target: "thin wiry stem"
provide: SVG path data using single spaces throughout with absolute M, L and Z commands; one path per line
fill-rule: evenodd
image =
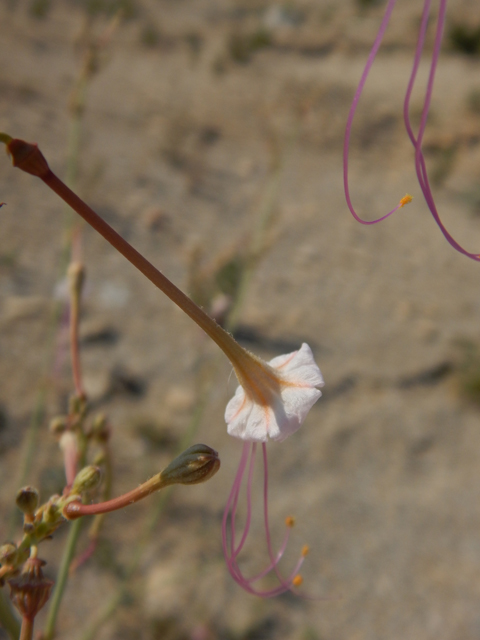
M 73 377 L 76 395 L 83 398 L 85 395 L 82 379 L 79 345 L 79 328 L 80 306 L 80 291 L 76 290 L 72 287 L 72 291 L 70 299 L 70 348 Z
M 10 600 L 8 599 L 4 590 L 0 588 L 0 623 L 2 627 L 6 632 L 11 640 L 17 640 L 20 633 L 20 623 L 14 613 Z
M 51 600 L 46 624 L 43 636 L 43 640 L 52 640 L 54 636 L 57 618 L 68 579 L 70 565 L 74 556 L 77 543 L 82 527 L 82 520 L 81 519 L 72 523 L 69 530 L 68 536 L 63 553 L 59 570 L 56 578 L 56 582 Z

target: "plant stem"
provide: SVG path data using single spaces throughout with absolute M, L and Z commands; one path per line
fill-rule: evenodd
M 3 589 L 0 589 L 0 625 L 7 633 L 11 640 L 18 640 L 20 633 L 20 623 L 14 613 L 11 605 Z
M 192 319 L 222 350 L 234 366 L 237 373 L 244 379 L 242 363 L 246 360 L 251 361 L 251 356 L 220 326 L 134 248 L 60 180 L 50 169 L 45 175 L 39 176 L 49 187 L 81 216 L 121 254 Z
M 22 620 L 21 632 L 19 640 L 32 640 L 33 636 L 34 618 L 29 618 L 24 616 Z
M 74 555 L 76 546 L 82 525 L 81 519 L 72 523 L 69 532 L 60 567 L 58 573 L 48 614 L 45 630 L 43 636 L 43 640 L 53 640 L 57 618 L 67 581 L 69 572 L 70 565 Z

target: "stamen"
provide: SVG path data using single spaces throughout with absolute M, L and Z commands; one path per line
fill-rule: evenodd
M 301 575 L 297 574 L 293 579 L 292 582 L 293 586 L 298 587 L 303 583 L 303 579 Z
M 467 251 L 456 241 L 443 224 L 437 209 L 432 192 L 422 148 L 424 134 L 431 102 L 435 76 L 439 57 L 445 22 L 447 0 L 440 0 L 433 52 L 430 64 L 430 69 L 421 117 L 417 137 L 413 132 L 410 119 L 410 101 L 424 47 L 427 28 L 430 14 L 431 0 L 425 0 L 413 65 L 404 100 L 404 120 L 407 133 L 415 150 L 415 167 L 419 184 L 428 207 L 437 224 L 448 243 L 456 250 L 467 257 L 480 262 L 480 254 Z M 354 208 L 350 197 L 348 173 L 348 161 L 351 130 L 354 116 L 367 79 L 389 22 L 396 0 L 389 0 L 384 16 L 353 99 L 348 117 L 345 131 L 343 164 L 344 168 L 344 188 L 347 205 L 354 218 L 362 224 L 369 225 L 382 221 L 409 202 L 411 198 L 406 202 L 404 197 L 396 207 L 383 216 L 372 221 L 366 221 L 359 217 Z
M 268 518 L 268 506 L 267 502 L 268 490 L 268 469 L 265 444 L 262 443 L 264 467 L 264 515 L 267 546 L 270 558 L 270 562 L 262 571 L 248 578 L 244 575 L 238 565 L 237 558 L 247 539 L 251 523 L 252 504 L 251 491 L 252 493 L 253 472 L 256 450 L 256 442 L 250 446 L 246 441 L 243 449 L 238 470 L 227 503 L 222 522 L 222 543 L 227 566 L 234 580 L 249 593 L 262 597 L 272 597 L 285 592 L 300 584 L 298 572 L 308 551 L 308 547 L 304 546 L 302 553 L 291 573 L 285 578 L 280 572 L 278 566 L 287 546 L 290 531 L 295 522 L 293 517 L 289 516 L 285 519 L 286 530 L 284 538 L 278 551 L 275 555 L 272 546 Z M 244 529 L 238 546 L 235 541 L 235 526 L 236 512 L 239 496 L 245 473 L 246 473 L 247 514 Z M 280 583 L 276 588 L 264 590 L 254 586 L 257 581 L 266 576 L 274 571 Z
M 431 61 L 430 70 L 418 134 L 416 138 L 413 132 L 409 116 L 411 96 L 424 46 L 426 32 L 430 10 L 431 0 L 425 0 L 422 18 L 412 71 L 409 81 L 404 103 L 404 120 L 407 132 L 415 150 L 415 164 L 418 180 L 427 205 L 442 233 L 449 244 L 460 253 L 476 261 L 480 261 L 480 254 L 471 253 L 464 249 L 449 233 L 442 222 L 435 204 L 429 181 L 425 160 L 422 149 L 423 138 L 430 106 L 437 64 L 439 57 L 445 22 L 446 0 L 441 0 L 440 2 L 434 46 Z
M 367 62 L 356 91 L 354 97 L 347 120 L 345 132 L 343 156 L 344 182 L 344 188 L 347 205 L 350 211 L 356 220 L 362 224 L 369 225 L 375 224 L 385 219 L 399 209 L 398 205 L 386 214 L 379 218 L 372 221 L 363 220 L 356 212 L 350 197 L 348 175 L 348 161 L 351 130 L 354 116 L 367 79 L 386 30 L 393 10 L 397 0 L 389 0 L 381 25 L 367 60 Z
M 400 201 L 399 206 L 399 208 L 403 208 L 406 205 L 410 203 L 413 199 L 413 198 L 410 194 L 406 194 Z

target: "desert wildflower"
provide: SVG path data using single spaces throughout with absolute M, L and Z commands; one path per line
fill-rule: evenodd
M 270 439 L 282 441 L 297 430 L 301 425 L 312 406 L 321 395 L 320 387 L 324 384 L 322 375 L 314 360 L 310 347 L 304 343 L 298 351 L 276 357 L 268 363 L 263 363 L 259 373 L 254 370 L 252 377 L 242 381 L 234 396 L 227 405 L 225 417 L 229 434 L 245 441 L 239 465 L 224 513 L 222 524 L 222 540 L 225 557 L 229 571 L 236 582 L 250 593 L 264 597 L 272 597 L 300 585 L 302 581 L 298 572 L 308 552 L 308 547 L 303 548 L 299 559 L 289 575 L 285 577 L 280 572 L 278 565 L 285 551 L 294 519 L 290 517 L 285 520 L 286 530 L 281 547 L 275 552 L 272 544 L 268 513 L 268 468 L 266 440 Z M 238 557 L 246 542 L 251 524 L 252 508 L 252 481 L 258 442 L 261 443 L 264 478 L 263 485 L 263 505 L 265 534 L 269 559 L 265 568 L 251 577 L 246 577 L 238 564 Z M 247 510 L 243 532 L 238 542 L 236 538 L 236 512 L 242 486 L 245 479 Z M 256 584 L 261 578 L 273 572 L 280 583 L 271 589 L 260 589 Z
M 290 575 L 285 577 L 279 572 L 278 564 L 285 550 L 293 519 L 287 519 L 285 539 L 276 554 L 273 549 L 268 521 L 268 471 L 266 442 L 268 438 L 281 441 L 298 430 L 312 406 L 321 395 L 319 388 L 323 386 L 323 379 L 309 346 L 304 343 L 298 351 L 276 357 L 268 363 L 241 347 L 230 335 L 136 250 L 55 175 L 37 146 L 0 133 L 0 141 L 4 142 L 15 166 L 38 177 L 91 225 L 101 235 L 194 321 L 222 350 L 231 363 L 240 385 L 226 409 L 225 416 L 229 433 L 245 441 L 240 463 L 223 517 L 222 534 L 225 557 L 232 577 L 247 591 L 265 597 L 273 596 L 299 585 L 302 580 L 297 574 L 307 552 L 306 546 L 302 551 L 300 558 Z M 263 498 L 266 538 L 270 563 L 258 574 L 247 579 L 238 567 L 237 558 L 247 539 L 251 520 L 253 471 L 257 445 L 260 441 L 262 445 L 264 472 Z M 165 480 L 165 470 L 128 494 L 98 505 L 84 505 L 78 500 L 70 502 L 63 510 L 63 515 L 71 520 L 86 514 L 104 513 L 125 506 L 162 487 Z M 247 517 L 240 543 L 235 542 L 235 518 L 240 491 L 247 467 Z M 189 463 L 188 470 L 201 482 L 218 470 L 219 464 L 216 452 L 206 457 L 202 452 L 201 467 L 205 467 L 205 474 Z M 274 589 L 262 590 L 254 586 L 256 582 L 273 571 L 281 584 Z

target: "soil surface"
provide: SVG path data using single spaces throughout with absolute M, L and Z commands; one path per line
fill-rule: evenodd
M 297 0 L 287 3 L 258 0 L 146 0 L 81 2 L 72 0 L 2 0 L 0 7 L 0 130 L 39 144 L 54 171 L 64 178 L 76 133 L 80 142 L 76 189 L 107 221 L 177 284 L 218 317 L 236 301 L 234 333 L 242 344 L 267 360 L 309 343 L 325 378 L 324 393 L 297 434 L 281 444 L 269 443 L 270 517 L 275 546 L 281 545 L 286 515 L 297 517 L 281 568 L 287 575 L 305 542 L 312 548 L 302 570 L 304 599 L 289 594 L 265 601 L 243 592 L 227 572 L 221 548 L 221 519 L 242 447 L 227 435 L 222 413 L 236 386 L 230 365 L 193 323 L 90 229 L 82 227 L 79 254 L 87 270 L 81 328 L 82 369 L 92 416 L 104 411 L 112 427 L 114 496 L 130 490 L 162 468 L 174 455 L 183 438 L 206 443 L 220 452 L 222 470 L 206 484 L 174 489 L 147 543 L 143 532 L 158 503 L 155 497 L 105 519 L 96 553 L 70 577 L 56 637 L 78 640 L 118 591 L 130 561 L 139 549 L 140 565 L 107 622 L 92 637 L 103 639 L 179 640 L 465 640 L 480 637 L 480 328 L 479 266 L 449 247 L 428 211 L 415 177 L 413 152 L 402 122 L 403 97 L 411 68 L 421 10 L 418 0 L 399 1 L 355 118 L 350 169 L 352 196 L 360 214 L 371 220 L 389 211 L 407 191 L 415 197 L 411 204 L 380 225 L 360 226 L 348 212 L 343 194 L 342 149 L 346 116 L 386 4 L 362 0 Z M 72 388 L 66 315 L 65 254 L 73 218 L 41 182 L 0 160 L 0 275 L 0 541 L 21 536 L 21 527 L 9 528 L 16 490 L 27 482 L 40 488 L 43 501 L 64 486 L 62 455 L 47 427 L 52 417 L 65 412 Z M 467 249 L 480 252 L 480 58 L 461 43 L 480 26 L 477 0 L 449 0 L 446 32 L 425 141 L 426 157 L 439 210 L 448 229 Z M 254 480 L 254 521 L 240 564 L 248 576 L 260 571 L 268 562 L 262 519 L 262 465 Z M 49 576 L 55 578 L 68 525 L 39 548 Z M 418 124 L 433 39 L 433 19 L 412 105 L 412 117 Z M 89 41 L 96 44 L 79 119 L 73 111 Z M 124 9 L 117 25 L 110 22 L 119 5 Z M 33 442 L 33 458 L 26 463 L 27 442 Z M 239 526 L 246 511 L 239 505 Z

